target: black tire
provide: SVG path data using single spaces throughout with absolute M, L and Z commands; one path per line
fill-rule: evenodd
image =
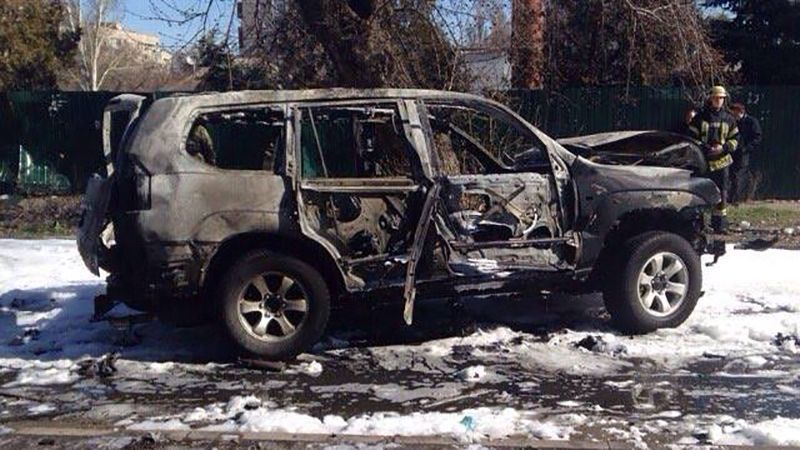
M 313 267 L 299 259 L 265 250 L 257 250 L 247 254 L 235 263 L 222 279 L 218 289 L 223 328 L 232 341 L 247 355 L 272 360 L 288 360 L 309 349 L 319 340 L 325 329 L 330 313 L 330 296 L 328 287 L 322 275 Z M 260 322 L 258 312 L 240 316 L 240 297 L 257 295 L 261 292 L 251 283 L 260 274 L 266 274 L 267 284 L 281 274 L 299 286 L 290 288 L 295 298 L 304 298 L 308 309 L 300 321 L 293 311 L 294 318 L 290 319 L 290 311 L 283 311 L 284 320 L 297 320 L 294 331 L 280 339 L 268 341 L 269 337 L 258 337 L 250 322 L 256 315 L 254 322 Z M 275 329 L 272 319 L 268 321 L 267 328 Z M 270 286 L 269 291 L 281 290 Z M 273 317 L 279 317 L 280 313 Z
M 624 333 L 639 334 L 648 333 L 660 328 L 674 328 L 683 323 L 692 313 L 701 294 L 702 282 L 702 273 L 700 257 L 687 240 L 673 233 L 656 231 L 645 233 L 632 238 L 624 244 L 619 258 L 614 261 L 603 293 L 605 306 L 611 316 L 614 326 Z M 645 297 L 647 292 L 653 288 L 640 288 L 640 275 L 647 265 L 652 272 L 652 267 L 647 264 L 657 255 L 665 254 L 678 256 L 687 271 L 679 273 L 687 284 L 682 302 L 674 301 L 679 297 L 673 296 L 670 302 L 676 304 L 674 308 L 661 312 L 652 300 L 653 307 L 647 308 L 644 300 L 640 300 L 640 294 Z

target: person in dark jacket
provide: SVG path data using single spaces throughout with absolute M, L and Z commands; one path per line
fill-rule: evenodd
M 751 154 L 755 153 L 760 145 L 762 140 L 762 129 L 759 121 L 755 118 L 747 114 L 745 106 L 740 103 L 731 104 L 731 111 L 734 117 L 737 121 L 737 126 L 739 130 L 740 142 L 734 162 L 730 169 L 731 181 L 731 186 L 729 200 L 732 204 L 747 200 L 752 188 L 752 174 L 749 167 Z
M 729 189 L 729 168 L 733 163 L 733 154 L 737 149 L 739 133 L 735 119 L 724 107 L 727 96 L 725 88 L 721 86 L 715 86 L 710 91 L 706 105 L 692 120 L 689 126 L 690 131 L 694 137 L 703 143 L 708 166 L 709 178 L 714 181 L 721 193 L 721 200 L 713 212 L 711 224 L 715 232 L 722 233 L 726 231 L 727 225 L 727 193 Z

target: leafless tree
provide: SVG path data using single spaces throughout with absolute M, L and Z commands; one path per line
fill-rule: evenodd
M 550 86 L 573 85 L 664 85 L 707 86 L 724 79 L 726 69 L 721 53 L 713 47 L 708 31 L 696 3 L 691 0 L 550 0 L 546 6 L 546 57 L 545 71 Z
M 122 17 L 120 0 L 64 0 L 66 11 L 65 28 L 80 34 L 75 63 L 61 78 L 60 83 L 61 89 L 75 89 L 88 91 L 111 90 L 143 91 L 156 89 L 176 78 L 169 64 L 169 57 L 164 50 L 152 43 L 143 41 L 141 35 L 127 31 L 118 24 Z
M 80 33 L 81 38 L 78 44 L 76 67 L 68 73 L 68 78 L 78 84 L 81 90 L 94 91 L 99 90 L 110 73 L 124 58 L 124 52 L 114 52 L 104 38 L 104 27 L 118 11 L 117 0 L 65 0 L 65 4 L 67 11 L 66 27 L 71 31 Z
M 282 88 L 316 86 L 408 86 L 466 90 L 473 86 L 471 80 L 484 76 L 467 63 L 467 52 L 477 49 L 505 55 L 506 61 L 517 61 L 520 87 L 558 87 L 578 85 L 671 85 L 704 86 L 724 78 L 725 69 L 721 56 L 711 44 L 706 26 L 694 0 L 286 0 L 285 12 L 262 19 L 272 21 L 265 28 L 271 32 L 258 37 L 256 49 L 237 59 L 237 63 L 257 66 L 259 70 L 247 72 L 259 78 L 261 82 L 248 81 L 245 86 Z M 204 30 L 212 21 L 207 14 L 212 8 L 231 7 L 231 18 L 236 4 L 234 0 L 198 0 L 192 9 L 179 12 L 165 20 L 181 23 L 188 20 L 201 22 Z M 148 0 L 164 11 L 176 4 L 171 0 Z M 235 47 L 228 39 L 230 27 L 222 35 L 231 50 Z M 512 10 L 517 12 L 516 31 L 511 25 Z

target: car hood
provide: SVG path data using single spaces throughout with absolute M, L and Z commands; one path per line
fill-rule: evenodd
M 706 170 L 707 164 L 700 143 L 690 137 L 681 134 L 663 131 L 651 130 L 644 131 L 620 131 L 559 139 L 557 142 L 570 151 L 594 162 L 610 165 L 620 165 L 673 167 L 687 169 L 697 174 L 701 174 Z
M 573 176 L 577 178 L 585 190 L 597 196 L 622 192 L 647 191 L 679 191 L 688 192 L 698 196 L 711 205 L 719 203 L 720 195 L 715 183 L 704 177 L 693 176 L 692 171 L 688 170 L 664 167 L 642 166 L 609 165 L 595 163 L 582 157 L 577 157 L 572 167 Z

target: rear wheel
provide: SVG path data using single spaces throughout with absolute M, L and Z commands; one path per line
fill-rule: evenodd
M 267 359 L 282 360 L 290 359 L 307 350 L 321 337 L 329 317 L 330 301 L 329 291 L 320 273 L 310 265 L 298 259 L 264 250 L 249 253 L 239 260 L 223 278 L 220 288 L 223 325 L 230 338 L 246 353 Z
M 660 328 L 677 327 L 687 319 L 694 309 L 700 294 L 702 283 L 702 274 L 700 257 L 685 238 L 675 234 L 664 232 L 649 232 L 630 239 L 624 246 L 622 254 L 612 271 L 604 292 L 604 301 L 616 327 L 625 332 L 634 333 L 647 333 Z

